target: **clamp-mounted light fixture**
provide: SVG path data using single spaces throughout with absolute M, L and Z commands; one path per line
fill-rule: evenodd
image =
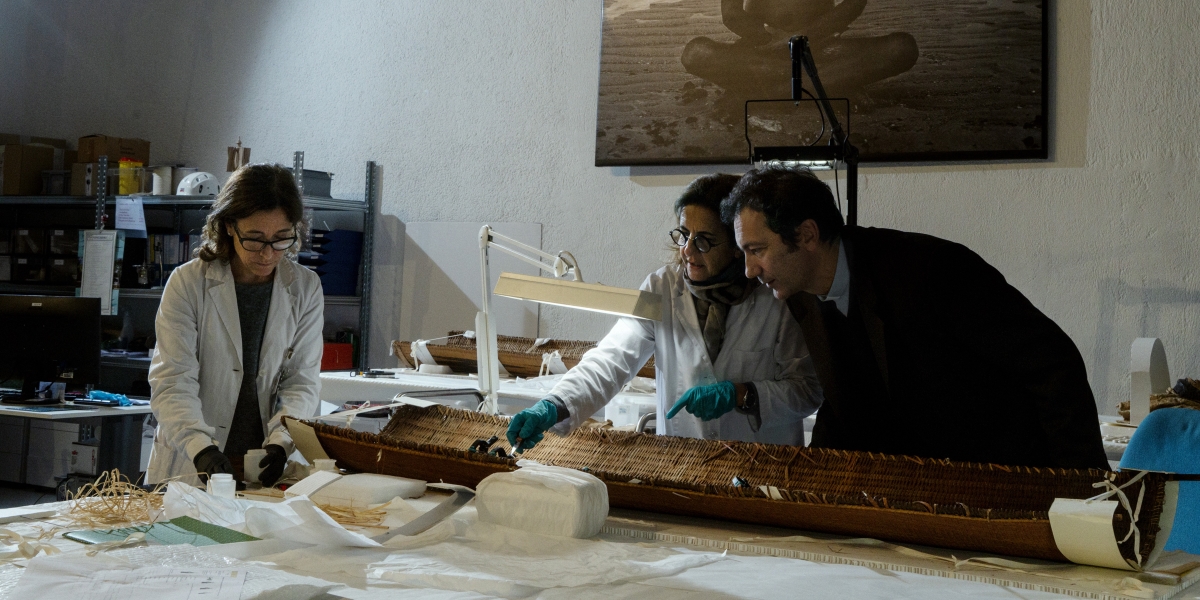
M 479 240 L 482 283 L 482 297 L 481 310 L 476 315 L 477 347 L 477 362 L 480 394 L 484 396 L 484 409 L 493 415 L 498 412 L 499 361 L 497 355 L 497 334 L 490 313 L 490 294 L 488 289 L 490 276 L 488 251 L 491 247 L 539 268 L 543 272 L 554 273 L 554 278 L 501 272 L 494 293 L 500 296 L 615 315 L 651 320 L 661 320 L 661 296 L 643 291 L 583 282 L 576 259 L 567 251 L 553 255 L 496 232 L 487 224 L 480 229 Z M 569 274 L 570 280 L 564 279 Z
M 837 164 L 845 164 L 847 172 L 847 225 L 857 225 L 857 174 L 859 158 L 858 149 L 849 142 L 849 100 L 844 98 L 831 99 L 846 103 L 846 124 L 844 128 L 838 118 L 820 80 L 807 37 L 798 35 L 791 38 L 788 45 L 792 64 L 791 83 L 792 103 L 814 102 L 823 119 L 831 124 L 828 145 L 755 146 L 750 138 L 749 129 L 750 120 L 749 108 L 752 103 L 786 102 L 788 100 L 750 100 L 745 103 L 745 128 L 751 163 L 779 163 L 790 166 L 802 166 L 815 170 L 831 169 Z M 810 78 L 815 94 L 809 93 L 802 86 L 804 73 Z M 802 98 L 807 92 L 811 100 Z

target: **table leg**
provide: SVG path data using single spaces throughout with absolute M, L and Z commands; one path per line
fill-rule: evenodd
M 26 482 L 27 472 L 27 464 L 29 452 L 31 428 L 31 419 L 27 418 L 21 418 L 23 430 L 22 447 L 20 457 L 19 476 L 18 481 L 23 484 L 28 483 Z
M 102 417 L 102 425 L 101 442 L 98 450 L 97 463 L 98 473 L 110 470 L 114 468 L 119 469 L 120 473 L 132 480 L 136 480 L 140 472 L 141 443 L 144 415 L 119 415 Z

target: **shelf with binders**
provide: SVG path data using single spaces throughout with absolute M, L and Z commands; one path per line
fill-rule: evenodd
M 104 200 L 107 206 L 114 206 L 118 198 L 140 198 L 144 206 L 160 206 L 201 209 L 206 210 L 212 207 L 213 198 L 208 196 L 153 195 L 138 194 L 136 195 L 106 196 Z M 32 196 L 0 196 L 0 205 L 25 206 L 76 206 L 89 209 L 95 208 L 97 198 L 93 196 L 57 196 L 36 195 Z M 366 212 L 369 208 L 366 202 L 359 200 L 314 196 L 304 196 L 302 200 L 305 207 L 320 210 Z
M 160 299 L 163 291 L 163 288 L 138 289 L 140 288 L 122 288 L 120 294 L 121 298 L 139 298 Z M 331 306 L 359 306 L 361 299 L 357 296 L 344 296 L 334 295 L 334 296 L 324 296 L 325 304 Z M 0 290 L 5 289 L 1 285 Z
M 102 197 L 74 196 L 0 196 L 0 220 L 10 231 L 0 230 L 0 239 L 11 239 L 11 230 L 19 227 L 46 231 L 64 229 L 75 232 L 113 226 L 118 198 L 140 198 L 147 227 L 145 239 L 125 230 L 115 290 L 117 314 L 102 318 L 109 349 L 140 348 L 139 343 L 153 344 L 153 322 L 164 286 L 173 268 L 191 258 L 214 198 L 208 196 L 138 195 Z M 347 199 L 301 193 L 307 219 L 314 229 L 348 231 L 357 239 L 354 260 L 325 265 L 325 271 L 335 271 L 325 295 L 325 320 L 327 337 L 352 329 L 362 341 L 359 364 L 365 354 L 370 314 L 371 262 L 377 194 L 378 166 L 373 162 L 366 162 L 364 199 Z M 70 281 L 51 281 L 49 274 L 14 281 L 11 266 L 6 276 L 0 264 L 0 294 L 73 296 L 78 292 L 78 274 Z M 103 359 L 104 373 L 144 371 L 148 361 L 107 358 Z M 304 186 L 303 153 L 296 153 L 294 169 L 302 191 Z M 0 243 L 0 263 L 6 254 L 15 259 L 17 252 L 11 247 L 7 249 Z M 29 262 L 45 259 L 58 260 L 42 249 Z M 109 386 L 115 392 L 125 386 Z

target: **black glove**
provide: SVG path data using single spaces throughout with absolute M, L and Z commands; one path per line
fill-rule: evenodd
M 266 457 L 260 460 L 259 467 L 262 469 L 260 473 L 259 480 L 264 487 L 272 487 L 279 480 L 283 473 L 287 460 L 287 455 L 283 447 L 275 444 L 270 444 L 265 447 Z
M 211 445 L 202 450 L 193 460 L 196 470 L 200 478 L 202 483 L 207 483 L 208 476 L 220 473 L 234 474 L 233 466 L 229 459 L 222 453 L 216 445 Z

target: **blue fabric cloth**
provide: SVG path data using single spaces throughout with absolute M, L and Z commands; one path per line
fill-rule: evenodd
M 1200 474 L 1200 411 L 1186 408 L 1166 408 L 1152 411 L 1139 426 L 1130 441 L 1120 463 L 1122 469 L 1161 471 L 1183 474 Z M 1200 554 L 1200 481 L 1180 481 L 1178 503 L 1172 531 L 1164 550 L 1183 550 L 1190 553 Z

